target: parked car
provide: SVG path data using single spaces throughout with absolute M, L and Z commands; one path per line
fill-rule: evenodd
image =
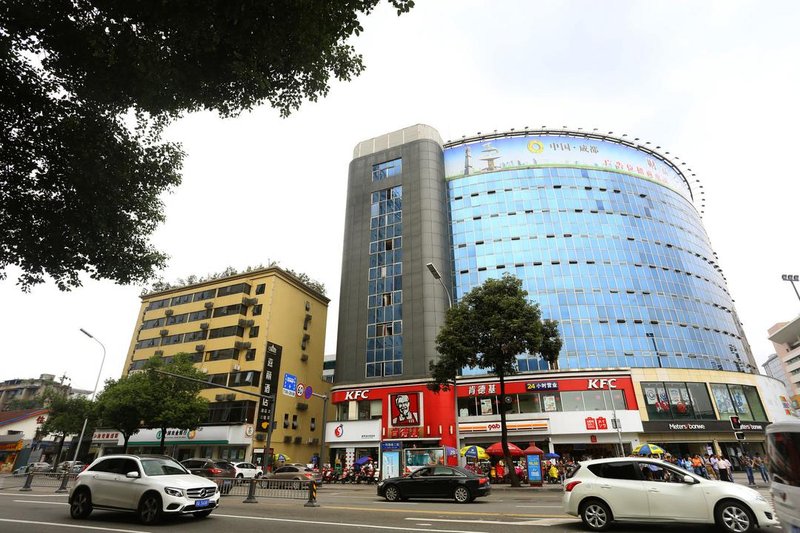
M 771 478 L 771 494 L 777 517 L 783 529 L 791 533 L 800 532 L 800 421 L 784 421 L 774 423 L 767 427 L 767 441 L 768 461 Z
M 489 478 L 459 467 L 441 466 L 427 466 L 417 470 L 407 477 L 394 477 L 379 482 L 377 486 L 377 494 L 391 502 L 413 498 L 451 498 L 460 503 L 472 502 L 475 498 L 489 495 L 491 490 Z
M 236 477 L 236 470 L 232 463 L 227 461 L 215 460 L 204 458 L 193 458 L 182 461 L 183 466 L 195 475 L 212 479 L 216 482 L 222 494 L 228 494 L 233 486 L 233 482 Z
M 273 479 L 280 480 L 293 480 L 297 482 L 289 485 L 292 489 L 300 489 L 302 486 L 301 481 L 309 481 L 313 480 L 320 484 L 322 479 L 322 475 L 319 471 L 315 471 L 303 464 L 295 463 L 282 466 L 278 468 L 274 471 L 263 476 L 262 483 L 262 487 L 269 486 L 268 481 Z
M 190 474 L 180 463 L 167 456 L 108 455 L 99 458 L 77 476 L 69 495 L 70 513 L 73 519 L 84 519 L 95 509 L 117 510 L 135 512 L 142 523 L 153 524 L 165 515 L 191 514 L 199 518 L 207 517 L 219 504 L 220 493 L 217 485 L 208 479 Z
M 232 462 L 236 472 L 236 477 L 242 479 L 258 479 L 263 475 L 263 471 L 261 467 L 257 466 L 252 463 L 244 462 Z
M 52 471 L 52 464 L 45 462 L 33 462 L 28 464 L 14 470 L 12 474 L 17 475 L 25 474 L 33 472 L 48 472 Z
M 63 461 L 57 465 L 56 470 L 58 472 L 80 473 L 85 467 L 84 463 L 77 461 Z
M 657 459 L 641 458 L 614 458 L 581 462 L 566 478 L 563 499 L 563 509 L 567 514 L 580 517 L 586 529 L 597 531 L 605 530 L 614 522 L 639 522 L 715 524 L 725 531 L 733 533 L 745 533 L 757 528 L 778 524 L 769 503 L 755 490 L 733 483 L 706 479 Z

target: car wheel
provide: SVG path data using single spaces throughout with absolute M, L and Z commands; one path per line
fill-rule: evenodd
M 156 523 L 159 519 L 162 511 L 161 507 L 162 505 L 161 499 L 156 493 L 146 493 L 141 500 L 137 512 L 139 520 L 142 524 L 149 525 Z
M 603 502 L 599 500 L 591 500 L 581 505 L 580 514 L 581 519 L 585 527 L 593 531 L 603 531 L 610 527 L 612 516 L 609 507 Z
M 243 474 L 240 473 L 236 475 L 235 483 L 238 485 L 240 485 L 244 483 L 244 481 Z
M 391 502 L 395 502 L 401 499 L 399 488 L 395 485 L 389 485 L 384 492 L 384 496 L 387 501 Z
M 195 513 L 194 512 L 194 516 L 199 519 L 203 519 L 208 517 L 212 512 L 211 510 L 205 510 L 207 511 L 203 511 Z
M 457 503 L 468 503 L 471 499 L 471 495 L 470 491 L 467 487 L 463 486 L 459 486 L 455 488 L 453 495 L 454 498 Z
M 749 508 L 742 503 L 732 500 L 727 500 L 717 505 L 715 516 L 717 525 L 724 531 L 732 533 L 746 533 L 752 531 L 755 527 L 755 520 L 753 515 Z
M 291 488 L 294 490 L 300 490 L 301 488 L 301 482 L 299 481 L 295 481 L 291 484 Z
M 73 519 L 83 519 L 89 516 L 92 511 L 91 497 L 88 489 L 79 489 L 74 494 L 70 502 L 70 514 Z

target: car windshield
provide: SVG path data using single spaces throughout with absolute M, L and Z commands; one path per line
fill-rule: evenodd
M 187 474 L 186 470 L 181 464 L 170 458 L 143 458 L 141 461 L 144 471 L 147 476 L 180 475 Z

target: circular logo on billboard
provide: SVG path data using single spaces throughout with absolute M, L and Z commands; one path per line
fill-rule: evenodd
M 543 143 L 537 140 L 533 140 L 528 143 L 528 149 L 530 152 L 538 154 L 538 153 L 542 153 L 544 149 L 544 147 Z
M 342 436 L 344 432 L 343 429 L 344 429 L 342 424 L 340 424 L 335 428 L 334 433 L 337 438 L 343 437 Z
M 303 397 L 304 395 L 305 387 L 302 383 L 298 383 L 296 389 L 296 396 L 299 397 Z

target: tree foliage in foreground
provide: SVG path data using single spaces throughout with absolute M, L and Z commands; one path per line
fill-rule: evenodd
M 370 13 L 381 0 L 266 0 L 167 2 L 148 0 L 10 0 L 0 3 L 0 228 L 0 279 L 10 265 L 22 269 L 18 282 L 25 291 L 51 276 L 62 291 L 80 285 L 80 272 L 122 283 L 146 282 L 167 258 L 147 241 L 164 216 L 160 195 L 179 185 L 183 154 L 179 145 L 161 140 L 163 128 L 186 111 L 213 110 L 228 117 L 266 102 L 286 116 L 305 100 L 315 101 L 328 93 L 331 78 L 348 81 L 362 72 L 365 64 L 348 40 L 364 31 L 359 18 Z M 413 0 L 388 0 L 400 14 L 413 8 Z
M 77 435 L 81 432 L 85 419 L 89 419 L 84 436 L 93 434 L 95 416 L 92 402 L 88 399 L 81 397 L 69 397 L 61 391 L 52 391 L 47 398 L 49 411 L 47 419 L 41 429 L 41 435 L 53 434 L 59 436 L 56 460 L 60 459 L 62 449 L 67 435 Z
M 438 335 L 436 341 L 439 359 L 430 365 L 432 380 L 430 387 L 435 391 L 448 389 L 454 381 L 454 377 L 465 367 L 479 367 L 499 377 L 501 406 L 505 397 L 505 377 L 517 374 L 516 356 L 520 354 L 539 354 L 548 361 L 556 361 L 561 345 L 555 321 L 542 321 L 538 304 L 531 304 L 519 278 L 507 274 L 501 279 L 489 279 L 484 284 L 473 289 L 447 311 L 445 323 Z M 514 469 L 509 449 L 505 410 L 501 407 L 501 441 L 505 459 L 513 486 L 519 486 L 519 480 Z
M 202 384 L 158 373 L 159 370 L 199 380 L 206 381 L 208 376 L 194 367 L 188 355 L 182 352 L 166 363 L 160 356 L 152 356 L 145 365 L 145 375 L 147 379 L 147 401 L 149 405 L 146 409 L 143 427 L 161 429 L 160 453 L 164 454 L 166 433 L 169 428 L 190 430 L 195 429 L 206 419 L 208 412 L 208 400 L 197 395 L 203 388 Z
M 123 453 L 127 453 L 129 441 L 132 436 L 138 433 L 144 420 L 150 417 L 150 411 L 157 407 L 158 402 L 152 400 L 154 393 L 150 388 L 150 381 L 145 373 L 137 373 L 123 377 L 118 380 L 109 380 L 104 389 L 98 397 L 96 409 L 100 427 L 116 429 L 124 436 L 124 449 Z

